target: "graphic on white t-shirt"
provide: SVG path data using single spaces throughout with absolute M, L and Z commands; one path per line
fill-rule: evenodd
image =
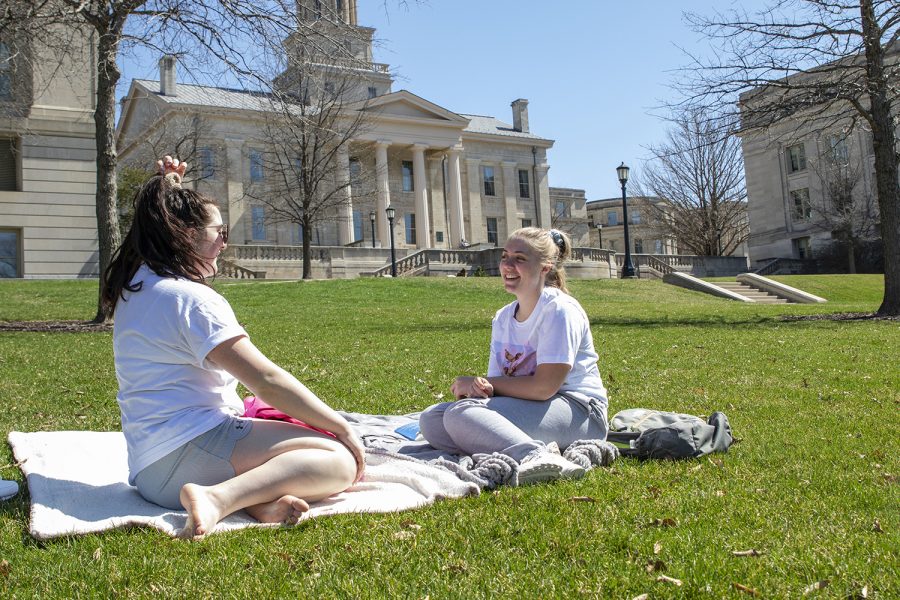
M 498 356 L 498 362 L 501 366 L 503 375 L 508 376 L 527 376 L 534 375 L 537 366 L 536 351 L 529 346 L 515 345 L 511 345 L 502 349 L 502 354 Z

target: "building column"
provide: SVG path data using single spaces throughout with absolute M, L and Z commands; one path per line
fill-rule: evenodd
M 549 169 L 548 165 L 545 163 L 537 165 L 534 169 L 535 177 L 534 187 L 535 201 L 537 205 L 537 226 L 544 228 L 549 229 L 551 225 L 551 212 L 549 186 L 547 174 Z
M 450 244 L 447 197 L 446 191 L 447 183 L 444 170 L 445 157 L 441 155 L 433 155 L 428 157 L 426 162 L 428 182 L 429 208 L 431 219 L 430 227 L 433 231 L 435 248 L 450 248 Z M 443 237 L 438 241 L 438 232 L 441 232 Z
M 461 147 L 453 147 L 448 152 L 448 199 L 450 215 L 449 232 L 450 240 L 452 248 L 458 248 L 465 237 L 463 222 L 463 211 L 461 191 L 460 157 Z
M 242 244 L 246 242 L 246 231 L 237 225 L 242 219 L 246 210 L 246 203 L 244 199 L 243 169 L 244 165 L 243 154 L 243 148 L 244 140 L 239 138 L 226 138 L 226 182 L 227 222 L 232 243 Z
M 469 219 L 470 221 L 470 238 L 468 241 L 473 244 L 486 242 L 486 224 L 483 219 L 480 159 L 466 159 L 468 187 Z
M 427 201 L 427 194 L 424 152 L 428 147 L 423 144 L 414 144 L 412 148 L 413 154 L 413 169 L 415 204 L 417 248 L 422 249 L 431 248 L 431 243 L 429 216 Z
M 505 240 L 514 231 L 520 227 L 517 200 L 518 197 L 517 162 L 505 161 L 502 163 L 503 177 L 504 201 L 506 228 L 505 235 L 499 235 L 499 241 Z
M 378 141 L 376 144 L 375 161 L 376 165 L 376 211 L 377 238 L 382 248 L 386 248 L 390 247 L 390 237 L 389 225 L 386 213 L 386 209 L 390 204 L 389 173 L 388 168 L 387 149 L 390 145 L 390 141 Z
M 345 144 L 338 148 L 337 157 L 338 163 L 336 177 L 337 181 L 339 202 L 338 209 L 338 235 L 339 245 L 344 246 L 354 241 L 353 220 L 349 164 L 349 155 L 347 146 Z

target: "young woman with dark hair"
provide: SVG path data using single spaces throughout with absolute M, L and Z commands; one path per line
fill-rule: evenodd
M 588 318 L 579 303 L 568 293 L 563 262 L 571 255 L 571 243 L 566 233 L 530 227 L 514 231 L 504 246 L 500 264 L 500 274 L 506 291 L 515 295 L 517 300 L 498 310 L 493 321 L 487 377 L 457 377 L 450 388 L 457 401 L 435 404 L 420 415 L 420 428 L 425 439 L 436 448 L 457 454 L 503 452 L 519 462 L 518 483 L 524 484 L 561 478 L 577 478 L 585 473 L 585 468 L 564 458 L 559 452 L 578 440 L 604 440 L 607 435 L 607 395 L 599 373 Z
M 205 283 L 217 272 L 217 257 L 227 243 L 227 231 L 214 200 L 180 186 L 186 165 L 168 156 L 158 163 L 161 174 L 149 180 L 134 198 L 134 222 L 104 275 L 103 299 L 114 316 L 113 344 L 123 431 L 127 442 L 130 481 L 147 500 L 172 509 L 183 508 L 189 513 L 183 536 L 197 538 L 207 535 L 223 517 L 242 508 L 261 522 L 296 522 L 311 502 L 342 491 L 361 478 L 364 468 L 364 449 L 348 423 L 290 374 L 273 363 L 254 346 L 225 299 Z M 236 391 L 238 381 L 271 406 L 331 435 L 286 422 L 243 418 L 243 404 Z

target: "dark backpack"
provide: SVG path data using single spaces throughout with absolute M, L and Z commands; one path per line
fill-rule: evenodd
M 731 428 L 725 413 L 715 411 L 705 422 L 699 417 L 691 415 L 645 409 L 629 409 L 618 413 L 610 420 L 610 431 L 607 440 L 617 444 L 628 444 L 626 448 L 618 447 L 622 456 L 631 456 L 643 459 L 676 459 L 700 457 L 713 452 L 725 452 L 733 442 Z

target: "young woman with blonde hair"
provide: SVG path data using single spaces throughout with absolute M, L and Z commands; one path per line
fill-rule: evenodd
M 599 373 L 588 317 L 578 302 L 568 292 L 563 262 L 571 255 L 571 241 L 564 232 L 529 227 L 514 231 L 504 245 L 500 266 L 500 275 L 505 289 L 517 299 L 499 310 L 493 320 L 487 377 L 458 376 L 450 387 L 457 401 L 435 404 L 421 413 L 420 426 L 424 438 L 435 447 L 455 454 L 504 453 L 519 461 L 518 482 L 524 484 L 561 478 L 578 478 L 586 469 L 562 457 L 559 452 L 577 440 L 605 440 L 607 433 L 607 394 Z

